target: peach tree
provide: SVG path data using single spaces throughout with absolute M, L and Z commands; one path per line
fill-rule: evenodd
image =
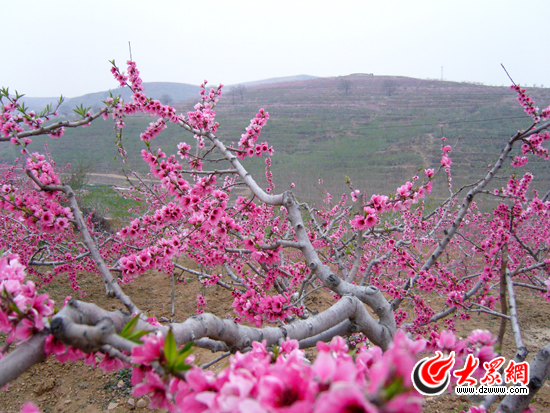
M 319 206 L 299 201 L 293 190 L 276 192 L 270 165 L 276 150 L 260 138 L 270 114 L 261 108 L 234 142 L 218 135 L 215 107 L 222 94 L 222 86 L 208 89 L 205 81 L 201 86 L 200 101 L 186 115 L 146 95 L 136 63 L 130 60 L 125 73 L 112 62 L 111 72 L 122 87 L 129 87 L 134 95 L 129 103 L 113 95 L 96 114 L 81 106 L 75 120 L 55 121 L 57 108 L 48 106 L 41 114 L 25 109 L 20 96 L 1 89 L 0 140 L 17 147 L 21 153 L 14 163 L 3 165 L 0 177 L 0 245 L 4 250 L 0 263 L 0 327 L 5 343 L 0 350 L 0 386 L 4 386 L 31 366 L 52 355 L 63 363 L 82 359 L 107 370 L 131 367 L 135 396 L 149 394 L 152 406 L 174 411 L 265 412 L 317 411 L 421 412 L 423 397 L 412 387 L 411 372 L 421 351 L 456 352 L 458 369 L 470 354 L 484 361 L 500 353 L 506 326 L 510 326 L 516 346 L 515 362 L 524 362 L 529 351 L 523 342 L 515 298 L 520 288 L 540 292 L 542 306 L 549 300 L 550 191 L 542 196 L 530 187 L 534 175 L 521 172 L 533 155 L 549 160 L 544 143 L 549 139 L 550 107 L 540 110 L 521 87 L 512 86 L 531 124 L 504 141 L 500 156 L 477 181 L 459 188 L 452 186 L 452 147 L 442 138 L 440 163 L 407 181 L 391 194 L 370 194 L 353 186 L 337 200 L 327 193 Z M 131 196 L 138 204 L 127 223 L 114 234 L 102 231 L 81 209 L 75 192 L 64 180 L 48 152 L 40 153 L 31 140 L 39 134 L 62 140 L 66 130 L 87 125 L 101 117 L 114 123 L 117 155 L 128 161 L 122 137 L 126 118 L 140 112 L 155 118 L 139 137 L 143 145 L 141 157 L 150 170 L 148 180 L 127 168 Z M 235 316 L 226 319 L 210 313 L 204 296 L 197 296 L 197 315 L 182 321 L 160 324 L 153 314 L 144 314 L 124 291 L 125 284 L 154 269 L 173 276 L 175 270 L 197 278 L 206 287 L 219 286 L 231 294 Z M 60 273 L 67 273 L 74 289 L 79 290 L 78 275 L 82 271 L 97 272 L 109 295 L 119 300 L 126 310 L 108 311 L 93 303 L 72 299 L 57 305 L 45 294 L 39 294 L 36 283 L 26 279 L 27 272 L 42 285 Z M 526 410 L 550 372 L 550 345 L 540 349 L 531 365 L 529 396 L 507 396 L 498 404 L 501 412 Z M 476 330 L 462 340 L 453 335 L 456 319 L 468 320 L 473 313 L 486 313 L 502 320 L 498 337 Z M 230 358 L 229 366 L 217 375 L 193 364 L 192 346 L 208 348 Z M 188 139 L 165 151 L 154 146 L 155 137 L 168 126 L 179 127 Z M 335 303 L 319 314 L 307 307 L 307 299 L 321 289 L 332 291 Z M 437 178 L 445 183 L 449 197 L 433 209 L 424 205 Z M 245 167 L 250 156 L 265 159 L 265 186 L 260 185 Z M 498 205 L 490 213 L 479 209 L 476 200 L 481 195 L 495 198 Z M 511 164 L 515 171 L 500 187 L 494 178 Z M 319 352 L 314 362 L 308 362 L 301 349 L 316 346 Z M 497 399 L 488 395 L 472 412 L 488 409 Z

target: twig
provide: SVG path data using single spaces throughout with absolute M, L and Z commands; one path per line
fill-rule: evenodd
M 201 369 L 205 369 L 222 360 L 227 357 L 232 353 L 230 352 L 225 352 L 216 358 L 200 366 Z

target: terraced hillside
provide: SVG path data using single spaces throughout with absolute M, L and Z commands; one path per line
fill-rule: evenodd
M 439 165 L 441 136 L 446 136 L 454 149 L 452 155 L 456 186 L 474 179 L 498 156 L 505 140 L 516 131 L 529 126 L 529 119 L 516 102 L 515 94 L 507 87 L 493 87 L 463 83 L 357 74 L 339 78 L 320 78 L 247 87 L 243 95 L 222 97 L 217 108 L 218 120 L 221 125 L 218 135 L 227 142 L 236 141 L 258 109 L 263 107 L 272 115 L 259 141 L 267 140 L 276 150 L 272 167 L 277 187 L 285 190 L 293 181 L 303 199 L 316 200 L 322 192 L 318 184 L 319 178 L 323 178 L 323 187 L 336 196 L 348 191 L 344 178 L 348 175 L 356 188 L 366 188 L 368 192 L 390 192 L 417 173 L 419 168 Z M 47 140 L 48 146 L 58 163 L 73 162 L 83 159 L 91 163 L 95 173 L 119 173 L 123 164 L 112 159 L 117 156 L 111 122 L 96 121 L 88 128 L 70 131 L 59 141 Z M 129 117 L 124 132 L 128 152 L 136 158 L 135 165 L 145 173 L 137 155 L 143 146 L 139 140 L 139 134 L 152 119 L 141 116 Z M 182 140 L 192 143 L 193 138 L 172 126 L 163 132 L 151 146 L 161 146 L 167 152 L 173 152 L 177 143 Z M 542 106 L 550 105 L 550 90 L 543 88 L 531 88 L 528 93 Z M 545 190 L 550 178 L 550 170 L 541 164 L 536 166 L 536 185 Z M 245 162 L 257 176 L 263 177 L 264 159 L 251 159 Z M 184 111 L 192 109 L 193 99 L 175 104 L 178 109 Z M 4 154 L 4 158 L 16 155 Z

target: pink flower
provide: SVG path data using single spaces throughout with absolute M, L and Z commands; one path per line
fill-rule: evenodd
M 366 215 L 359 215 L 354 218 L 349 223 L 358 230 L 364 230 L 375 225 L 376 223 L 376 212 L 373 208 L 365 207 L 364 210 Z
M 365 217 L 365 221 L 366 227 L 370 227 L 375 226 L 376 222 L 376 216 L 374 215 L 368 215 Z
M 151 261 L 151 257 L 148 251 L 146 250 L 142 250 L 138 255 L 136 260 L 139 266 L 144 268 L 148 267 Z
M 432 190 L 433 184 L 433 182 L 429 181 L 431 182 L 428 182 L 425 186 L 427 193 L 430 194 Z
M 378 413 L 378 409 L 366 400 L 364 393 L 357 386 L 346 383 L 336 383 L 331 386 L 329 391 L 323 393 L 318 399 L 315 404 L 315 413 L 345 413 L 354 412 L 361 413 Z
M 197 309 L 196 310 L 197 314 L 201 314 L 204 312 L 204 308 L 205 308 L 207 304 L 203 296 L 199 294 L 196 298 L 197 302 L 197 306 L 196 304 Z
M 314 400 L 314 383 L 311 381 L 307 370 L 292 364 L 277 364 L 271 367 L 268 375 L 261 377 L 258 386 L 258 400 L 260 404 L 267 407 L 271 407 L 274 411 L 304 413 L 312 411 L 312 404 Z
M 491 332 L 487 330 L 483 330 L 477 329 L 473 331 L 472 331 L 468 337 L 468 341 L 471 343 L 480 343 L 484 345 L 491 346 L 496 340 L 497 339 L 493 338 Z
M 298 350 L 299 348 L 299 342 L 296 340 L 291 339 L 287 337 L 286 341 L 281 342 L 281 349 L 283 353 L 289 354 L 294 350 Z
M 255 387 L 256 381 L 252 375 L 246 371 L 237 371 L 239 372 L 230 371 L 227 376 L 228 380 L 226 381 L 218 392 L 210 391 L 201 392 L 195 397 L 196 401 L 203 403 L 212 411 L 227 412 L 242 412 L 241 408 L 242 404 L 246 401 Z M 246 407 L 248 403 L 243 404 Z
M 318 355 L 313 366 L 314 373 L 320 380 L 321 386 L 329 386 L 333 383 L 338 382 L 345 382 L 350 384 L 354 384 L 358 372 L 354 362 L 351 358 L 346 359 L 340 358 L 336 359 L 334 355 L 327 352 L 321 351 Z
M 116 358 L 112 358 L 107 355 L 105 355 L 105 356 L 101 361 L 98 366 L 100 368 L 105 372 L 114 371 L 112 370 L 117 371 L 123 368 L 124 366 L 121 360 L 120 360 Z
M 134 347 L 132 350 L 132 356 L 131 354 L 132 363 L 149 365 L 153 361 L 160 361 L 162 356 L 164 358 L 164 336 L 160 333 L 155 333 L 157 334 L 144 336 L 142 339 L 143 345 Z
M 329 345 L 321 341 L 317 342 L 317 347 L 318 351 L 323 352 L 328 352 L 333 351 L 336 355 L 340 355 L 348 353 L 349 348 L 346 342 L 343 338 L 339 336 L 334 336 Z
M 26 402 L 22 407 L 20 413 L 40 413 L 42 412 L 34 403 L 30 402 Z
M 397 193 L 402 197 L 406 197 L 410 195 L 409 190 L 410 188 L 405 185 L 400 186 L 402 187 L 397 188 Z
M 444 350 L 452 350 L 455 348 L 456 342 L 456 337 L 454 333 L 449 331 L 444 330 L 439 334 L 439 338 L 437 340 L 437 345 L 439 349 Z
M 213 372 L 208 371 L 204 371 L 197 366 L 193 366 L 188 372 L 186 377 L 187 381 L 194 392 L 198 393 L 206 391 L 219 390 L 215 385 L 216 378 Z
M 441 165 L 445 167 L 450 167 L 452 163 L 451 159 L 446 155 L 444 154 L 441 159 Z
M 58 355 L 64 354 L 66 351 L 66 347 L 64 343 L 57 339 L 56 339 L 54 335 L 50 334 L 45 340 L 44 351 L 48 357 L 52 353 L 57 356 Z
M 151 400 L 150 406 L 152 409 L 163 408 L 168 410 L 171 412 L 175 411 L 175 407 L 168 399 L 169 395 L 166 390 L 166 384 L 155 372 L 150 371 L 145 374 L 145 381 L 136 386 L 133 391 L 133 397 L 139 397 L 148 394 Z
M 387 200 L 388 202 L 388 197 L 384 195 L 372 195 L 371 200 L 375 210 L 379 213 L 381 213 L 385 211 L 387 207 L 386 206 Z M 374 210 L 373 212 L 370 214 L 374 214 Z

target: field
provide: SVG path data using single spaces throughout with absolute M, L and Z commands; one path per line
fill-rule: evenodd
M 238 140 L 244 128 L 260 106 L 269 111 L 272 117 L 260 137 L 274 147 L 273 170 L 277 191 L 282 191 L 295 182 L 297 195 L 304 200 L 318 202 L 325 188 L 336 197 L 350 191 L 345 182 L 348 176 L 354 188 L 366 189 L 368 193 L 391 193 L 423 168 L 438 167 L 441 155 L 441 137 L 445 136 L 453 148 L 454 188 L 478 178 L 499 154 L 504 141 L 517 130 L 530 125 L 509 88 L 396 77 L 352 75 L 345 78 L 351 85 L 347 92 L 341 88 L 343 78 L 324 78 L 249 87 L 242 97 L 222 99 L 217 109 L 217 118 L 221 125 L 218 135 L 227 143 Z M 147 411 L 148 399 L 132 399 L 128 370 L 107 374 L 79 363 L 62 365 L 50 358 L 46 363 L 35 366 L 10 385 L 7 391 L 0 393 L 0 411 L 17 412 L 24 401 L 33 400 L 46 412 Z M 115 227 L 128 220 L 127 208 L 135 205 L 120 198 L 111 188 L 128 186 L 121 171 L 134 168 L 146 179 L 147 172 L 139 155 L 143 146 L 138 137 L 152 119 L 140 115 L 127 118 L 124 136 L 130 164 L 122 164 L 116 153 L 111 122 L 96 121 L 89 127 L 67 132 L 68 136 L 61 140 L 35 139 L 36 151 L 45 143 L 58 165 L 85 163 L 89 169 L 89 181 L 80 194 L 82 205 L 107 217 Z M 195 295 L 204 294 L 208 303 L 207 310 L 222 316 L 232 314 L 231 296 L 218 288 L 205 289 L 194 277 L 188 277 L 176 285 L 175 314 L 171 315 L 169 296 L 171 281 L 168 276 L 158 273 L 147 273 L 123 288 L 140 308 L 165 321 L 181 321 L 195 313 Z M 531 352 L 526 360 L 530 361 L 538 349 L 550 341 L 549 308 L 542 305 L 537 293 L 521 291 L 518 303 L 525 343 Z M 120 308 L 119 302 L 104 297 L 103 284 L 95 274 L 80 274 L 80 282 L 88 299 L 107 309 Z M 425 411 L 458 413 L 471 404 L 467 398 L 447 395 L 427 399 Z M 151 144 L 153 148 L 161 147 L 168 153 L 175 152 L 175 145 L 182 140 L 192 144 L 194 139 L 172 125 Z M 458 322 L 457 333 L 464 336 L 474 328 L 489 329 L 496 335 L 499 324 L 497 318 L 475 314 L 470 322 Z M 41 288 L 59 302 L 75 292 L 60 278 Z M 549 166 L 534 161 L 535 186 L 545 192 L 550 178 Z M 324 290 L 308 298 L 310 310 L 322 310 L 332 303 L 332 295 Z M 550 384 L 546 383 L 532 405 L 539 411 L 550 411 Z M 263 160 L 251 159 L 244 162 L 261 183 L 265 166 Z M 550 91 L 536 87 L 531 96 L 542 104 L 550 102 Z M 207 351 L 197 350 L 197 362 L 202 365 L 218 356 Z M 509 360 L 514 355 L 511 334 L 509 330 L 503 355 Z M 14 148 L 2 152 L 2 159 L 8 161 L 17 156 Z M 444 184 L 436 186 L 434 203 L 445 195 Z M 175 105 L 182 111 L 191 109 L 194 103 L 190 100 Z M 218 371 L 225 360 L 210 368 Z M 314 350 L 308 350 L 308 355 L 314 357 Z
M 129 370 L 106 373 L 78 362 L 61 364 L 51 357 L 45 363 L 36 365 L 9 385 L 7 391 L 0 392 L 0 412 L 17 413 L 24 401 L 32 400 L 45 412 L 71 413 L 76 411 L 85 413 L 147 411 L 147 399 L 132 398 Z M 219 287 L 206 289 L 196 280 L 191 277 L 176 285 L 175 302 L 175 313 L 172 318 L 169 297 L 172 282 L 168 276 L 158 273 L 146 273 L 133 283 L 127 284 L 124 288 L 138 306 L 148 313 L 176 321 L 182 321 L 195 313 L 195 294 L 204 294 L 208 305 L 206 310 L 221 316 L 232 313 L 231 296 Z M 547 306 L 541 306 L 537 294 L 521 292 L 518 302 L 521 326 L 525 343 L 530 351 L 527 361 L 531 360 L 538 349 L 550 342 L 550 329 L 548 325 L 550 310 Z M 122 308 L 119 302 L 105 297 L 102 283 L 96 275 L 82 274 L 80 282 L 86 294 L 85 300 L 92 300 L 104 308 L 112 310 Z M 458 413 L 471 404 L 467 398 L 448 394 L 426 399 L 424 411 L 428 413 L 448 412 Z M 465 336 L 473 329 L 489 329 L 494 335 L 498 332 L 499 320 L 485 315 L 474 315 L 469 322 L 458 322 L 456 335 Z M 67 295 L 76 296 L 64 279 L 59 278 L 42 289 L 61 302 Z M 323 310 L 333 303 L 332 294 L 326 291 L 321 291 L 307 300 L 308 309 Z M 550 411 L 550 384 L 546 383 L 532 404 L 540 412 Z M 199 349 L 195 352 L 199 365 L 204 364 L 218 356 L 206 350 Z M 507 360 L 513 357 L 513 344 L 509 328 L 503 354 Z M 218 372 L 228 360 L 225 359 L 209 368 Z M 309 349 L 307 353 L 312 360 L 316 349 Z
M 270 112 L 270 119 L 259 140 L 266 141 L 275 149 L 272 167 L 277 190 L 288 189 L 291 182 L 296 183 L 296 193 L 305 200 L 318 201 L 325 188 L 336 197 L 349 190 L 344 180 L 348 176 L 355 188 L 365 188 L 368 193 L 391 193 L 418 172 L 419 168 L 438 167 L 441 155 L 441 137 L 445 136 L 453 149 L 454 188 L 478 178 L 498 155 L 505 141 L 518 130 L 529 126 L 529 120 L 516 102 L 515 93 L 508 88 L 463 83 L 396 77 L 352 75 L 343 78 L 323 78 L 253 86 L 246 89 L 241 100 L 240 96 L 222 96 L 216 110 L 220 127 L 218 135 L 225 143 L 236 142 L 260 107 Z M 130 164 L 123 164 L 117 156 L 111 122 L 96 121 L 88 127 L 70 131 L 70 139 L 52 140 L 48 138 L 35 139 L 36 149 L 42 150 L 44 141 L 60 166 L 85 162 L 92 172 L 102 174 L 120 174 L 122 169 L 148 172 L 139 155 L 144 146 L 138 136 L 153 119 L 142 116 L 127 117 L 123 132 L 125 148 L 129 155 Z M 152 144 L 153 149 L 159 147 L 168 153 L 174 153 L 177 142 L 185 141 L 194 146 L 194 138 L 171 124 Z M 549 166 L 532 159 L 531 166 L 535 173 L 535 186 L 545 191 L 550 175 Z M 264 160 L 249 158 L 244 163 L 259 181 L 264 180 Z M 550 104 L 550 90 L 543 88 L 533 88 L 528 91 L 539 105 Z M 196 98 L 174 104 L 176 108 L 184 113 L 192 109 Z M 0 159 L 9 160 L 18 155 L 11 147 Z M 339 87 L 345 78 L 351 86 L 347 93 Z M 435 193 L 441 197 L 447 195 L 444 186 L 438 186 Z M 388 84 L 392 85 L 393 91 L 388 93 Z

